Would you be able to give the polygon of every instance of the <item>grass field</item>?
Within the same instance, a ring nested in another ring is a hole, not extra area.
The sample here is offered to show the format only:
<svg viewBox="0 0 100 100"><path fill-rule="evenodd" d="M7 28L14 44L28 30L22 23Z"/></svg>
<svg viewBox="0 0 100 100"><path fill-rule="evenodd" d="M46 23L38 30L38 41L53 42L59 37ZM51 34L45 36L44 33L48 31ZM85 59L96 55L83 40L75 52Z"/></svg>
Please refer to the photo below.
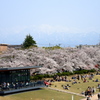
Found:
<svg viewBox="0 0 100 100"><path fill-rule="evenodd" d="M65 93L53 90L51 90L47 88L42 88L44 89L30 91L24 92L19 93L5 96L0 96L0 100L71 100L72 96L72 94ZM69 88L69 90L65 90L65 91L69 91L77 93L82 93L80 92L85 91L88 86L92 86L90 87L94 86L96 88L98 87L97 86L100 82L96 82L93 82L93 80L94 80L98 78L99 80L100 81L100 75L97 75L91 80L86 79L90 82L83 83L82 80L77 80L77 82L81 82L73 85L72 86L72 82L62 82L64 81L58 82L52 82L52 83L51 87L54 88L64 90L62 86L60 85L64 85L68 84L72 87ZM74 100L79 100L83 98L84 97L73 95L74 96ZM96 93L97 93L99 92L97 88L97 90ZM71 78L71 76L67 77L70 78ZM56 84L56 88L55 86Z"/></svg>
<svg viewBox="0 0 100 100"><path fill-rule="evenodd" d="M71 100L72 97L72 94L65 93L56 91L55 90L45 89L44 87L44 89L32 91L25 92L12 95L4 96L1 97L0 95L0 100ZM83 98L83 97L78 96L74 95L73 96L74 96L74 100L79 100Z"/></svg>
<svg viewBox="0 0 100 100"><path fill-rule="evenodd" d="M94 80L97 79L99 79L99 81L100 81L100 76L100 75L98 75L94 76L94 77L93 80L91 80L90 81L87 77L87 81L88 81L90 82L83 83L83 81L81 80L77 80L78 83L73 85L72 86L72 82L53 82L51 86L53 88L61 89L62 90L66 90L64 89L63 88L61 85L65 85L68 84L72 87L68 88L70 89L65 91L69 91L77 93L81 93L81 92L86 90L88 86L93 87L94 86L96 88L98 87L97 86L100 82L99 82L94 82L92 81ZM100 92L98 91L100 90L96 89L96 94L97 93ZM55 86L56 84L56 88ZM70 78L70 77L69 76L69 78Z"/></svg>

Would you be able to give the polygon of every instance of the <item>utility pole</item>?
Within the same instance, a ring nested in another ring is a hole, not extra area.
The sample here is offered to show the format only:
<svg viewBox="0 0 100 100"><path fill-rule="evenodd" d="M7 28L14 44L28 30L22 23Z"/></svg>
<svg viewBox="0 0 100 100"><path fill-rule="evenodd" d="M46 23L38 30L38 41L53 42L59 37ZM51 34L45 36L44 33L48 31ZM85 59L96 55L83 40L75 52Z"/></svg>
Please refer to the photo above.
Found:
<svg viewBox="0 0 100 100"><path fill-rule="evenodd" d="M50 48L50 44L49 42L49 46Z"/></svg>
<svg viewBox="0 0 100 100"><path fill-rule="evenodd" d="M99 35L99 47L100 45L100 33Z"/></svg>

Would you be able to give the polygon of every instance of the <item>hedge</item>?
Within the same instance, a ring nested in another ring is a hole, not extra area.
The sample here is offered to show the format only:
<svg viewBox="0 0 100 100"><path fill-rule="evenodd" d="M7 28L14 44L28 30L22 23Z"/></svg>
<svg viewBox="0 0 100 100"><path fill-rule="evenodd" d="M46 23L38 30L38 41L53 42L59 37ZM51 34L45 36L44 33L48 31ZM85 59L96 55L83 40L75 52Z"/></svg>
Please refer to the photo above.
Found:
<svg viewBox="0 0 100 100"><path fill-rule="evenodd" d="M93 72L97 72L96 71L95 69L90 69L92 70L82 70L70 72L67 72L57 73L53 75L47 74L38 74L30 77L31 80L40 80L44 78L53 78L55 76L64 76L68 75L66 76L77 74L85 74Z"/></svg>

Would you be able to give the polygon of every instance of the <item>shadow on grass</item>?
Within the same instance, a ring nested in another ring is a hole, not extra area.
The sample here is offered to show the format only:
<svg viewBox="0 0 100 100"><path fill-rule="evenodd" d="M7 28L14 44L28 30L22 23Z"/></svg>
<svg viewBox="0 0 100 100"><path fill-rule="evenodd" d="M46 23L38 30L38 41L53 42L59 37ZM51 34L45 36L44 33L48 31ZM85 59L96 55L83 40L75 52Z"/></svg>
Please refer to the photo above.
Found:
<svg viewBox="0 0 100 100"><path fill-rule="evenodd" d="M12 93L2 94L0 94L0 96L4 96L2 97L6 96L18 94L28 92L35 91L44 90L41 88L37 88L35 89L25 90Z"/></svg>

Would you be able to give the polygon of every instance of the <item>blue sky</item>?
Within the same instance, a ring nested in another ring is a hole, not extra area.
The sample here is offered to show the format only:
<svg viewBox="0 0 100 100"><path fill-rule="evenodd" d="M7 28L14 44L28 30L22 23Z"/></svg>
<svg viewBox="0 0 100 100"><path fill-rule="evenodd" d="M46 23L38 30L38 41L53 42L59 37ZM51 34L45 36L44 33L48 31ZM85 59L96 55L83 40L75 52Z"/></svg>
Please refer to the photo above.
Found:
<svg viewBox="0 0 100 100"><path fill-rule="evenodd" d="M68 46L73 46L81 44L86 44L91 45L98 44L100 40L100 0L0 0L0 43L15 44L22 44L27 34L30 34L34 39L37 43L38 46L53 46L59 44L60 44L65 47Z"/></svg>

